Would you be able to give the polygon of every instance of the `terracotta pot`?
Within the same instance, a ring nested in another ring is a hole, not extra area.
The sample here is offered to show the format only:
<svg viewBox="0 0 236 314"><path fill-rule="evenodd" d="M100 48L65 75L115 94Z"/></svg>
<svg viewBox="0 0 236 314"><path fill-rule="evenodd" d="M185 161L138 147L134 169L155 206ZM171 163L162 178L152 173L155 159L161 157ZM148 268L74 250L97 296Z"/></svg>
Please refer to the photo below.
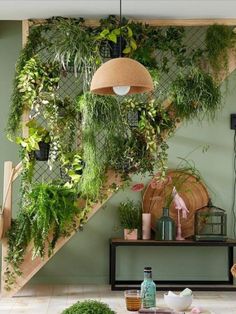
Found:
<svg viewBox="0 0 236 314"><path fill-rule="evenodd" d="M137 240L138 238L138 230L136 229L124 229L124 239L127 240Z"/></svg>

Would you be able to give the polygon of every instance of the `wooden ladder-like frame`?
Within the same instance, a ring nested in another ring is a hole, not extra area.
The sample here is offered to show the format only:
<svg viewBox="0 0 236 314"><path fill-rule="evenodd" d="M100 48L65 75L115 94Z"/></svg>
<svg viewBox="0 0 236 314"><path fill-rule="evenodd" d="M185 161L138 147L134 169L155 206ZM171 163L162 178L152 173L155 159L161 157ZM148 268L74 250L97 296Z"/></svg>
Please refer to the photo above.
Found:
<svg viewBox="0 0 236 314"><path fill-rule="evenodd" d="M56 245L54 252L51 257L45 257L45 259L37 258L32 261L32 244L29 245L26 251L25 257L21 267L22 275L18 277L11 291L7 291L5 288L5 276L4 274L7 266L5 260L8 248L7 239L5 235L11 225L12 213L12 197L13 183L21 172L22 168L22 164L20 163L15 167L11 161L6 161L4 164L4 177L3 200L2 212L0 216L0 226L2 241L2 260L1 283L1 289L2 296L6 296L10 297L15 295L52 257L66 244L75 233L74 231L68 238L60 238ZM219 19L215 20L140 20L138 22L144 22L156 26L205 26L215 24L236 25L236 19ZM109 187L112 183L116 183L119 187L122 183L121 178L114 172L110 171L107 175L107 181L103 188L107 193L107 200L112 196L113 192L109 191ZM229 51L229 68L228 75L236 69L236 60L234 51ZM29 25L28 21L22 21L22 41L23 45L27 42L27 38L29 29ZM22 132L24 137L28 137L28 130L25 125L29 118L29 113L26 111L23 115L22 119L23 123L23 130ZM100 209L104 202L98 202L93 207L91 211L88 215L88 220ZM98 25L98 20L91 20L87 22L90 25ZM171 105L171 101L167 99L164 104L167 107ZM222 75L221 80L223 81L227 76Z"/></svg>

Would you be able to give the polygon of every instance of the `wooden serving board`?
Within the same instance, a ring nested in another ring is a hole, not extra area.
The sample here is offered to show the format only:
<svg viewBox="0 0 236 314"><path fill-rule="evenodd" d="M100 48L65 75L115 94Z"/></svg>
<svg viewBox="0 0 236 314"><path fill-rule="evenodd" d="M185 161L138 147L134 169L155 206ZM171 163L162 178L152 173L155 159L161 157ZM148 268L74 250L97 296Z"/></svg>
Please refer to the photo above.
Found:
<svg viewBox="0 0 236 314"><path fill-rule="evenodd" d="M162 216L163 208L165 204L166 195L169 195L172 191L174 182L181 176L182 183L181 187L177 189L179 194L183 199L189 211L187 219L183 219L181 214L182 235L186 238L194 235L194 222L195 212L199 209L207 205L209 201L209 195L206 187L203 182L199 180L194 176L190 174L175 170L169 170L166 177L171 178L167 184L157 184L157 186L153 188L150 181L144 193L143 198L143 211L146 213L151 213L151 222L152 228L155 232L156 223L158 219ZM177 225L177 211L174 207L173 201L170 206L170 217L174 219Z"/></svg>

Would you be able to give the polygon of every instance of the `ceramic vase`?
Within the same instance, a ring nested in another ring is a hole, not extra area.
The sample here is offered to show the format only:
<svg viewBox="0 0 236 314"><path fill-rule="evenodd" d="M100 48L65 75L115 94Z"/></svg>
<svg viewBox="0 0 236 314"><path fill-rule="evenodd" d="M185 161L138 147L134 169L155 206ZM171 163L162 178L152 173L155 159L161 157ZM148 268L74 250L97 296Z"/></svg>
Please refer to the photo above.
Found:
<svg viewBox="0 0 236 314"><path fill-rule="evenodd" d="M142 216L142 238L143 240L147 240L151 239L151 214L149 213L143 213Z"/></svg>

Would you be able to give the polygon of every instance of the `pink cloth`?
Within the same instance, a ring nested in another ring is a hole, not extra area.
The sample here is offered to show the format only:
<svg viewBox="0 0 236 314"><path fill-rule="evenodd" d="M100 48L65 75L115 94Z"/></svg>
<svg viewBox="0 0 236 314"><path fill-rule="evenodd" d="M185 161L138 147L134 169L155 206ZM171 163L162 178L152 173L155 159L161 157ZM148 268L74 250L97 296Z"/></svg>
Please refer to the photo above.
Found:
<svg viewBox="0 0 236 314"><path fill-rule="evenodd" d="M185 220L187 217L188 212L189 214L189 210L188 210L184 201L180 196L177 191L175 187L174 187L172 192L174 204L175 204L175 208L178 210L182 210L182 216Z"/></svg>

